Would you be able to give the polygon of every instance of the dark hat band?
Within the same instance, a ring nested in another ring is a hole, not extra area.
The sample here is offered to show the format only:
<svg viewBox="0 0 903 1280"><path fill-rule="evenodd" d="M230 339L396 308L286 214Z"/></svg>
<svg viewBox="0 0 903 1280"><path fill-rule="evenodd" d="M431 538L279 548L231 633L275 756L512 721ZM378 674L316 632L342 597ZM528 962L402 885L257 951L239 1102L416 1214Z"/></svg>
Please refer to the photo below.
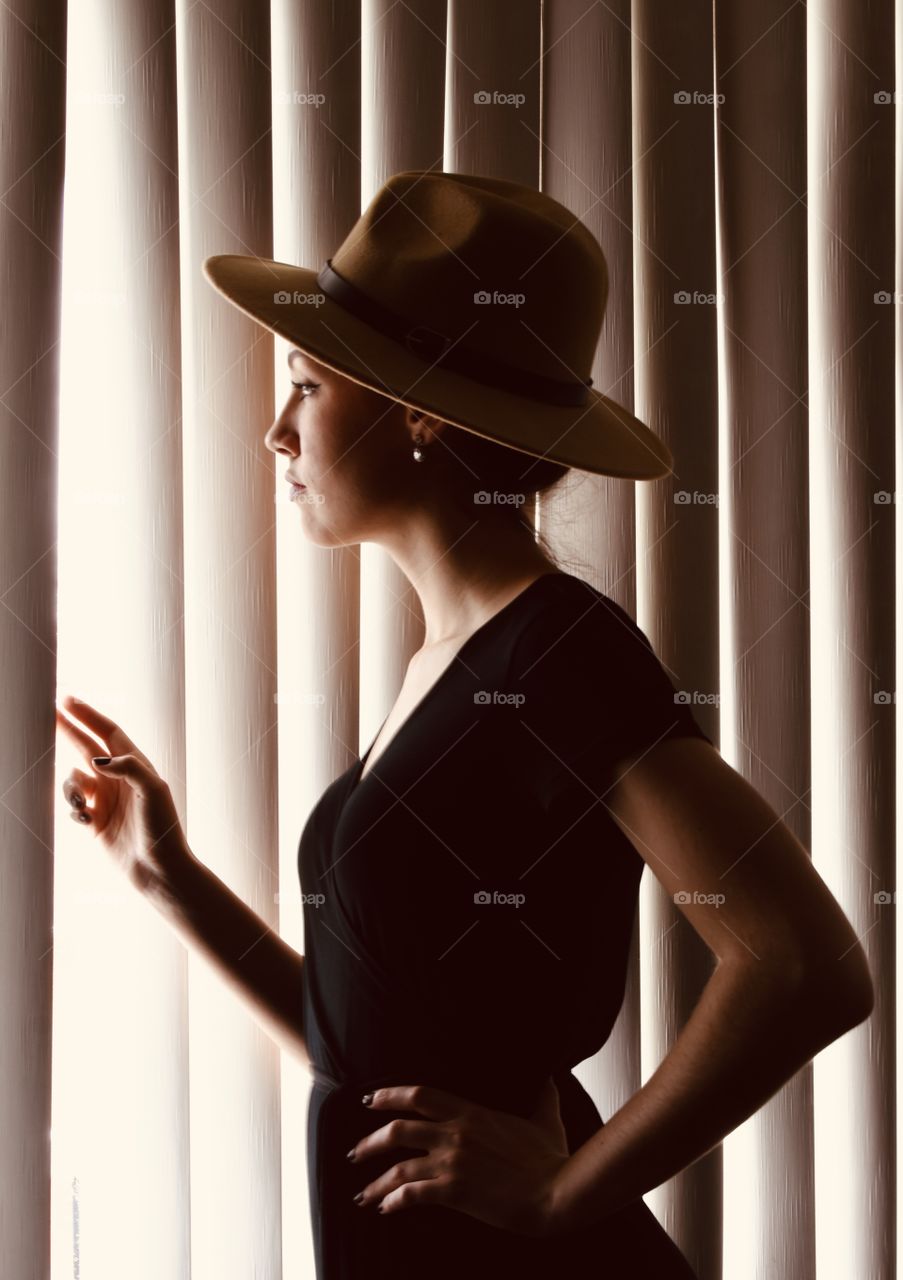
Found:
<svg viewBox="0 0 903 1280"><path fill-rule="evenodd" d="M585 404L591 380L566 382L513 366L477 350L467 348L445 335L425 326L411 325L410 321L383 307L334 270L329 258L318 274L317 283L326 295L345 310L403 345L415 356L497 388L562 406L579 407Z"/></svg>

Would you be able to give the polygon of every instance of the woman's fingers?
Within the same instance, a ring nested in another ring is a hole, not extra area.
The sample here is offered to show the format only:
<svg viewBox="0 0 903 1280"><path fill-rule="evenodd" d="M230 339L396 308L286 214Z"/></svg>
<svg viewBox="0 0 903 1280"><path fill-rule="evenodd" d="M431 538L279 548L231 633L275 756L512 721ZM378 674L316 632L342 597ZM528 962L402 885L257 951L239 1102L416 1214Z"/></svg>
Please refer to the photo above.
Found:
<svg viewBox="0 0 903 1280"><path fill-rule="evenodd" d="M70 819L86 824L92 820L93 807L90 803L95 799L96 789L93 779L84 771L77 769L72 769L63 784L63 793L65 798L70 805Z"/></svg>
<svg viewBox="0 0 903 1280"><path fill-rule="evenodd" d="M65 715L58 707L55 714L58 727L64 731L86 761L90 761L93 756L104 753L109 753L109 748L105 742L99 743Z"/></svg>
<svg viewBox="0 0 903 1280"><path fill-rule="evenodd" d="M112 745L109 740L114 735L120 735L124 736L123 732L115 722L91 705L71 695L66 695L62 701L65 710L84 724L98 737L102 739L108 746ZM122 754L120 750L115 754Z"/></svg>
<svg viewBox="0 0 903 1280"><path fill-rule="evenodd" d="M96 742L81 730L75 728L58 713L57 720L64 724L88 760L95 755L103 753L111 755L135 754L143 758L142 754L124 731L111 719L89 704L71 695L65 695L62 701L63 710L71 717L87 727L102 744L102 750L98 751Z"/></svg>
<svg viewBox="0 0 903 1280"><path fill-rule="evenodd" d="M76 809L83 808L88 804L92 803L96 794L96 778L80 769L73 768L63 783L63 793L66 801Z"/></svg>
<svg viewBox="0 0 903 1280"><path fill-rule="evenodd" d="M109 819L115 796L116 783L111 780L112 784L101 779L97 773L93 774L78 768L72 768L64 781L62 788L65 800L71 806L70 819L84 823L93 822L102 831Z"/></svg>

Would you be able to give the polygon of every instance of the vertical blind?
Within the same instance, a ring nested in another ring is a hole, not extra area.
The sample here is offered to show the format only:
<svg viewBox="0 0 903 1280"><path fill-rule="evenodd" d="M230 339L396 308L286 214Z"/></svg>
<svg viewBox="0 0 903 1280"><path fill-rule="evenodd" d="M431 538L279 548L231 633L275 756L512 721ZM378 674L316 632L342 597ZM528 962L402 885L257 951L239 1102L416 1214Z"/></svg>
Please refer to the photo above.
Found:
<svg viewBox="0 0 903 1280"><path fill-rule="evenodd" d="M369 0L341 5L150 0L23 0L0 9L2 236L0 646L6 728L0 753L0 1273L19 1278L312 1276L304 1151L307 1074L247 1016L201 958L189 954L69 818L60 787L76 758L55 736L54 697L74 691L118 720L169 781L193 852L293 946L304 951L295 851L305 815L385 718L424 630L416 594L379 547L307 545L262 437L287 393L286 347L217 296L200 274L204 256L227 251L321 265L389 174L411 168L481 173L534 185L566 204L598 237L609 263L609 300L592 379L669 441L676 471L652 484L573 474L534 516L563 562L634 613L702 726L809 849L868 950L878 997L873 1015L817 1057L721 1145L646 1198L704 1280L892 1277L895 1269L895 514L901 279L899 102L903 17L889 0L670 6L577 0ZM650 1076L677 1036L713 966L710 955L651 873L644 877L624 1007L608 1044L577 1070L606 1119Z"/></svg>

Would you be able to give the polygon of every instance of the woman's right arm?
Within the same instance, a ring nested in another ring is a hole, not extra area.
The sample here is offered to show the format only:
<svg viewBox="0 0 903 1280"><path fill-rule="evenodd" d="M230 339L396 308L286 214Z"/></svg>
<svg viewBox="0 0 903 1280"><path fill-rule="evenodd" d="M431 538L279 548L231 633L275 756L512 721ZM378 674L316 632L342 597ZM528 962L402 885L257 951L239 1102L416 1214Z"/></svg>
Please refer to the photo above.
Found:
<svg viewBox="0 0 903 1280"><path fill-rule="evenodd" d="M291 947L185 846L182 853L148 879L141 890L188 948L204 956L214 970L238 996L263 1030L282 1048L300 1057L309 1066L302 1016L302 980L304 957Z"/></svg>
<svg viewBox="0 0 903 1280"><path fill-rule="evenodd" d="M310 1065L304 1036L302 1002L303 958L190 852L169 787L150 761L115 721L84 701L68 695L56 709L58 727L91 769L73 768L62 785L65 798L74 807L70 817L82 823L135 888L150 900L187 946L204 956L272 1039ZM109 755L96 756L100 744Z"/></svg>

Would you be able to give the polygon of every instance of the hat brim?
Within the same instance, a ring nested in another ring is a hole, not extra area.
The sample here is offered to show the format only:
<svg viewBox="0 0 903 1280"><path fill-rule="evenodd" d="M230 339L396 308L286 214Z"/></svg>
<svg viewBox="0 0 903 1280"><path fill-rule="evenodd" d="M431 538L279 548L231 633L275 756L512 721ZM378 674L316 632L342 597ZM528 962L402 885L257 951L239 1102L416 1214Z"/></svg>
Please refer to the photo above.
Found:
<svg viewBox="0 0 903 1280"><path fill-rule="evenodd" d="M590 388L584 405L573 408L553 405L484 384L416 356L399 343L354 316L323 293L317 282L318 271L273 260L226 253L205 258L202 271L214 288L248 316L327 367L367 387L462 428L528 453L596 474L636 480L662 478L673 470L673 456L664 441L634 415L600 392Z"/></svg>

